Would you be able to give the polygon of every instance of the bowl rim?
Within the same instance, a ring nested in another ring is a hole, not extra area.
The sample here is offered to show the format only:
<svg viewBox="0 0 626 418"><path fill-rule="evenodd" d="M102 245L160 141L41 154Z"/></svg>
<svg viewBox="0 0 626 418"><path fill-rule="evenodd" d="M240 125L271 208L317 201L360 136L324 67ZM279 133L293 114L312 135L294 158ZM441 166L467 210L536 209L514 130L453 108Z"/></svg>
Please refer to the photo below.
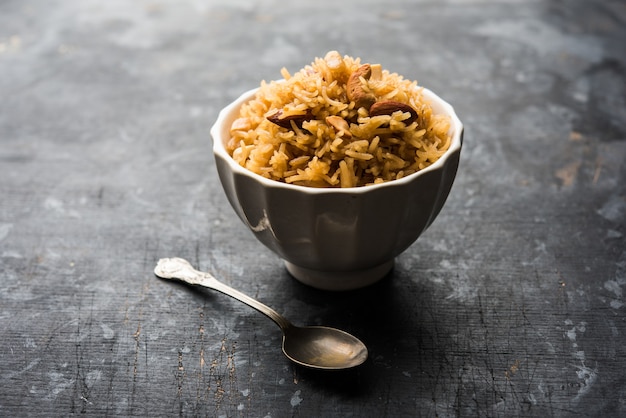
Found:
<svg viewBox="0 0 626 418"><path fill-rule="evenodd" d="M222 138L222 127L233 111L237 111L245 102L253 99L260 86L246 91L220 111L217 118L210 131L213 142L213 154L225 159L234 173L251 177L266 187L279 188L313 194L344 194L348 193L361 194L384 188L400 187L417 179L429 173L443 168L450 157L461 150L463 139L464 126L454 110L453 106L429 89L421 86L416 86L421 90L423 95L429 102L443 108L445 113L450 117L452 134L450 147L436 162L423 169L399 179L376 184L346 188L334 187L310 187L288 183L266 178L240 165L230 156L225 147L225 138Z"/></svg>

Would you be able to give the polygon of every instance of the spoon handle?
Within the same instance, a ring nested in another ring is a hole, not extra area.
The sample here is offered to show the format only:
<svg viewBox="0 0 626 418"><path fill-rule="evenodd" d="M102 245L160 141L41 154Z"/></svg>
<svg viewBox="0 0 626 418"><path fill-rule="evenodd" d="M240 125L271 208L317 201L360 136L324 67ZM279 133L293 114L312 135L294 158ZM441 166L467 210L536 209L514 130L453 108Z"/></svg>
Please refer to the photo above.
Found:
<svg viewBox="0 0 626 418"><path fill-rule="evenodd" d="M293 325L288 320L271 308L241 292L217 280L214 276L207 272L202 272L193 268L189 262L181 258L165 258L159 260L155 268L154 273L159 277L165 279L176 279L192 285L197 285L216 290L244 303L264 314L274 321L284 332Z"/></svg>

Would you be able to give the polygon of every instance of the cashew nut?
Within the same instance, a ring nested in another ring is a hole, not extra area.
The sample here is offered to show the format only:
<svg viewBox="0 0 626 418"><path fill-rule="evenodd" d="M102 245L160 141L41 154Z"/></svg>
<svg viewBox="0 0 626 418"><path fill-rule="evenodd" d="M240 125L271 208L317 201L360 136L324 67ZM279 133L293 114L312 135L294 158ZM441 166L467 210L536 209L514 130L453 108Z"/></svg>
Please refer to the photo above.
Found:
<svg viewBox="0 0 626 418"><path fill-rule="evenodd" d="M365 91L361 83L361 76L367 81L371 76L371 66L368 64L363 64L350 75L346 85L346 93L349 100L355 102L355 107L357 108L363 107L369 110L370 106L376 101L376 97L371 93Z"/></svg>
<svg viewBox="0 0 626 418"><path fill-rule="evenodd" d="M334 115L326 117L326 122L334 128L337 133L343 133L343 137L348 139L352 137L352 135L349 129L349 125L347 121L339 116Z"/></svg>

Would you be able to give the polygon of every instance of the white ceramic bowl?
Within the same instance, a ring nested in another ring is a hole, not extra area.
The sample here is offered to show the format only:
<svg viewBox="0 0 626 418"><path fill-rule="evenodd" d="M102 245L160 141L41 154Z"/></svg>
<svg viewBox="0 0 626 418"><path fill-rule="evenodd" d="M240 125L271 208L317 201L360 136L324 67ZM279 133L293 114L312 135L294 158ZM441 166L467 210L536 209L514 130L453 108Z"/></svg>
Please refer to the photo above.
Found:
<svg viewBox="0 0 626 418"><path fill-rule="evenodd" d="M395 257L409 247L435 219L447 198L457 171L463 137L463 126L452 107L431 91L424 89L423 97L430 102L434 112L450 115L452 141L449 150L435 163L425 169L401 179L375 185L351 188L314 188L289 184L267 179L242 167L234 161L225 149L231 125L238 116L240 106L254 97L255 89L245 93L221 111L211 130L213 150L220 179L228 200L239 217L260 241L284 260L287 269L297 280L319 289L330 290L348 290L367 286L384 277L393 267Z"/></svg>

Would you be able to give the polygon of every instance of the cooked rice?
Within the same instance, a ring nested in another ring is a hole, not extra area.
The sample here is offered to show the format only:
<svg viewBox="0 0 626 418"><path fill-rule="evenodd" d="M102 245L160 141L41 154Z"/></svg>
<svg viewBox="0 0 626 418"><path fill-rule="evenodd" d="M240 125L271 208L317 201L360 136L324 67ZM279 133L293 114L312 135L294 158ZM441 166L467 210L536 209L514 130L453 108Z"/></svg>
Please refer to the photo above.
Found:
<svg viewBox="0 0 626 418"><path fill-rule="evenodd" d="M323 58L319 58L293 75L283 68L281 72L284 80L268 82L263 81L255 98L241 106L239 118L233 123L227 149L238 164L266 178L293 184L314 187L355 187L395 180L416 172L434 163L448 149L451 139L449 135L450 122L447 116L434 114L429 104L423 101L421 87L399 75L372 65L372 75L369 79L359 78L364 91L375 95L377 101L390 100L410 105L417 113L417 119L408 125L403 121L410 119L410 112L397 111L389 115L370 116L366 107L356 108L355 102L347 99L346 84L351 73L361 66L360 60L331 51ZM348 130L327 123L328 116L338 116L347 122ZM280 126L267 118L278 110L282 111L281 118L288 118ZM288 122L292 116L297 120Z"/></svg>

